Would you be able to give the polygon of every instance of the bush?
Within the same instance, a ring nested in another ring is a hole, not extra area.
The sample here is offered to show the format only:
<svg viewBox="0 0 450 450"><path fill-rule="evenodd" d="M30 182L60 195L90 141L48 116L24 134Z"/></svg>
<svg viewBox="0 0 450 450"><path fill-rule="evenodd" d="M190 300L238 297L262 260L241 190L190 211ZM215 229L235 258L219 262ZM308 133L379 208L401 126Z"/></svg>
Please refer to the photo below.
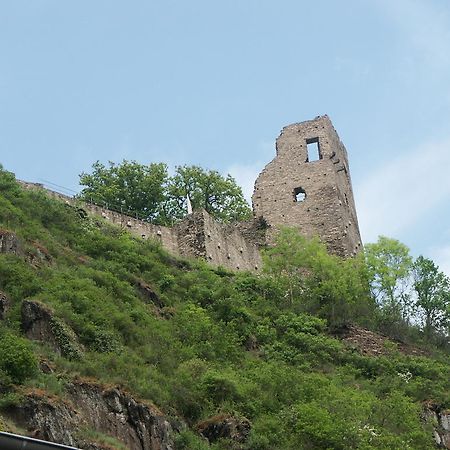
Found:
<svg viewBox="0 0 450 450"><path fill-rule="evenodd" d="M214 371L209 371L204 375L202 382L202 386L208 398L212 400L214 404L218 406L223 402L234 402L238 401L242 398L238 384L232 375L226 373Z"/></svg>
<svg viewBox="0 0 450 450"><path fill-rule="evenodd" d="M19 384L23 383L28 378L35 376L37 372L37 361L28 342L24 339L9 333L2 333L0 336L0 369L10 376L12 381Z"/></svg>

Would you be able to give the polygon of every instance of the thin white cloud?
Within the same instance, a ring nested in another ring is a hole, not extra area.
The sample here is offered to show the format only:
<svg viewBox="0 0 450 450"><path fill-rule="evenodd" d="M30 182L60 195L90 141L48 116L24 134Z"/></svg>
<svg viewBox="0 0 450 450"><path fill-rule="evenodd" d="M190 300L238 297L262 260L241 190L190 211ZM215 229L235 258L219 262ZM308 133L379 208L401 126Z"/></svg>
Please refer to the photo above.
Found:
<svg viewBox="0 0 450 450"><path fill-rule="evenodd" d="M254 188L254 184L258 175L262 171L266 164L270 162L275 156L275 142L262 141L257 144L258 154L260 155L260 159L250 164L234 164L229 167L226 172L227 173L234 177L238 185L242 187L244 196L250 204Z"/></svg>
<svg viewBox="0 0 450 450"><path fill-rule="evenodd" d="M430 142L410 151L402 151L400 156L388 162L355 187L356 200L361 231L365 242L375 241L379 234L395 236L413 226L418 220L431 213L433 209L444 202L450 202L450 178L449 174L450 160L450 137L443 141L437 142Z"/></svg>
<svg viewBox="0 0 450 450"><path fill-rule="evenodd" d="M254 185L256 179L259 174L264 166L264 163L255 163L248 165L241 165L237 164L230 166L227 172L234 177L238 185L242 187L243 192L244 196L251 205L251 197L253 193Z"/></svg>

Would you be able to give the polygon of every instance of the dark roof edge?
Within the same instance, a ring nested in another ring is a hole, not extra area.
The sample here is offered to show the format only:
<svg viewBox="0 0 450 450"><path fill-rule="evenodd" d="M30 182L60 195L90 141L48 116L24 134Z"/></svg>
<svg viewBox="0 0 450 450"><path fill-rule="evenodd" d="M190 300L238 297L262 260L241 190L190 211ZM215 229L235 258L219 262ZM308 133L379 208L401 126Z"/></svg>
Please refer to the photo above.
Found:
<svg viewBox="0 0 450 450"><path fill-rule="evenodd" d="M18 450L22 449L31 450L46 450L59 449L80 450L75 447L67 446L24 436L14 434L5 432L0 432L0 448L3 450Z"/></svg>

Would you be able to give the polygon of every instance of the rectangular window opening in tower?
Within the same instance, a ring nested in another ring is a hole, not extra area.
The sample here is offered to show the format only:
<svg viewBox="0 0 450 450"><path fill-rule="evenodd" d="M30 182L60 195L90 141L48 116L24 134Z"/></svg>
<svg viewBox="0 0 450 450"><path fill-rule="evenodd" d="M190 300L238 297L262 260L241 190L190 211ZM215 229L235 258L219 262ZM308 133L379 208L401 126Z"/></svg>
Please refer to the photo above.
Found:
<svg viewBox="0 0 450 450"><path fill-rule="evenodd" d="M314 138L306 139L307 149L307 162L310 162L317 161L323 158L320 150L319 139L317 136L316 138Z"/></svg>

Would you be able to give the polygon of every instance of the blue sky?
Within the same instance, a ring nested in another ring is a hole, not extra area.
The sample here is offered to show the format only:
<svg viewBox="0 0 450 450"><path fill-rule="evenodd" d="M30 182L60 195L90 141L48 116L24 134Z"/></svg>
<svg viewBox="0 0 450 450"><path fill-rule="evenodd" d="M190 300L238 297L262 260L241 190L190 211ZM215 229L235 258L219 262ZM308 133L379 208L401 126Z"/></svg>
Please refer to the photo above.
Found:
<svg viewBox="0 0 450 450"><path fill-rule="evenodd" d="M283 126L328 113L347 148L363 241L372 242L381 234L397 238L409 245L413 253L433 257L450 275L450 3L446 0L269 0L131 0L126 2L115 0L0 0L0 163L24 180L52 182L77 191L79 173L90 168L94 161L133 159L143 163L164 161L170 164L197 164L234 175L249 197L256 174L274 157L274 142Z"/></svg>

